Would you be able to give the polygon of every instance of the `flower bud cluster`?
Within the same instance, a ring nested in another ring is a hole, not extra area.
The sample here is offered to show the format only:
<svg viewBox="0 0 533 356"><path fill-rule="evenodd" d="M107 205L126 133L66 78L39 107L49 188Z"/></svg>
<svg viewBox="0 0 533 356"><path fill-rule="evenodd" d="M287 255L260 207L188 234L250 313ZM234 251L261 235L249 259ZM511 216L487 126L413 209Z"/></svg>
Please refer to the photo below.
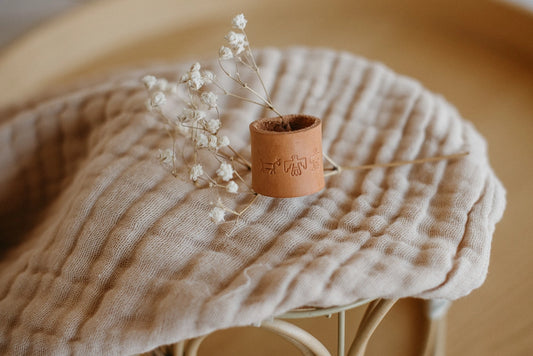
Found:
<svg viewBox="0 0 533 356"><path fill-rule="evenodd" d="M228 60L233 58L238 57L246 51L250 50L248 41L246 35L244 31L247 21L243 14L238 14L233 18L232 23L233 29L237 30L237 32L233 31L229 31L225 37L227 42L228 46L222 46L219 50L219 58L222 60Z"/></svg>

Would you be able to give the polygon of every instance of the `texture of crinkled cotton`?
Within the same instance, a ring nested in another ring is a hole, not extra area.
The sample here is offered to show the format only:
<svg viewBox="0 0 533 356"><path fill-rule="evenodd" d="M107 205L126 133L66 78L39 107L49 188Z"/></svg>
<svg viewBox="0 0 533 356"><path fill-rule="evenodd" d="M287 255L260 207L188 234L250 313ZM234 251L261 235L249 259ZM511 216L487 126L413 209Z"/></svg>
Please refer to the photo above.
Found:
<svg viewBox="0 0 533 356"><path fill-rule="evenodd" d="M157 160L158 149L170 148L171 142L144 108L146 94L139 80L146 72L174 79L189 68L190 63L138 70L2 112L0 120L0 272L0 354L131 354L232 326L248 325L300 306L331 306L349 303L359 298L406 297L457 299L483 284L487 272L492 234L505 206L505 192L489 165L485 140L446 101L411 79L397 75L386 67L346 53L298 48L283 51L272 49L257 52L257 60L277 108L284 113L304 113L323 118L323 150L343 166L406 160L469 151L468 157L454 160L361 171L347 171L326 179L326 189L311 196L289 199L259 197L243 216L218 225L211 222L208 215L217 193L173 177ZM258 106L221 97L223 131L243 156L249 157L248 123L267 114ZM250 198L240 194L234 201L236 209L245 207ZM204 65L211 67L225 84L229 85L213 61Z"/></svg>

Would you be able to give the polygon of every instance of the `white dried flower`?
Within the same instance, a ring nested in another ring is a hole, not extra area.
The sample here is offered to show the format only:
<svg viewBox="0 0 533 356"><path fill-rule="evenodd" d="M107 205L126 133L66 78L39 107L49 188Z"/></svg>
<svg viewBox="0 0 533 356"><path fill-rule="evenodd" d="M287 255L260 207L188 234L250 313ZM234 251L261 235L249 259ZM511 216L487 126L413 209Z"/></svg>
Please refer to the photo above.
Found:
<svg viewBox="0 0 533 356"><path fill-rule="evenodd" d="M162 78L159 79L158 78L155 84L155 87L160 90L162 91L166 91L168 87L168 82L166 79Z"/></svg>
<svg viewBox="0 0 533 356"><path fill-rule="evenodd" d="M215 135L211 135L209 138L208 142L208 146L211 148L215 149L219 148L217 146L217 142L218 140L216 136Z"/></svg>
<svg viewBox="0 0 533 356"><path fill-rule="evenodd" d="M191 77L187 82L188 85L190 89L195 90L197 91L201 89L205 83L200 74L199 74Z"/></svg>
<svg viewBox="0 0 533 356"><path fill-rule="evenodd" d="M238 184L236 183L232 180L226 186L226 191L230 193L237 193L238 191Z"/></svg>
<svg viewBox="0 0 533 356"><path fill-rule="evenodd" d="M190 69L187 73L183 74L180 78L180 83L186 83L191 90L196 91L200 90L204 85L210 83L214 80L215 76L212 72L208 70L204 70L200 71L202 66L198 63L195 63Z"/></svg>
<svg viewBox="0 0 533 356"><path fill-rule="evenodd" d="M233 27L240 30L244 30L245 27L247 23L247 21L242 13L237 15L233 18L232 23Z"/></svg>
<svg viewBox="0 0 533 356"><path fill-rule="evenodd" d="M217 223L224 222L225 210L217 206L213 208L209 214L209 216L213 222Z"/></svg>
<svg viewBox="0 0 533 356"><path fill-rule="evenodd" d="M196 91L200 89L205 84L205 80L203 79L201 73L200 74L201 65L198 63L194 63L196 64L193 64L188 72L181 76L180 81L180 82L185 83L189 86L189 88Z"/></svg>
<svg viewBox="0 0 533 356"><path fill-rule="evenodd" d="M203 175L204 171L203 170L203 166L200 164L196 164L192 166L189 173L190 174L189 176L192 181L196 182L201 175Z"/></svg>
<svg viewBox="0 0 533 356"><path fill-rule="evenodd" d="M146 89L151 90L156 83L157 82L157 78L155 76L151 75L147 75L142 78L142 83L145 85Z"/></svg>
<svg viewBox="0 0 533 356"><path fill-rule="evenodd" d="M184 108L178 118L181 121L195 122L203 120L205 120L206 116L206 112L199 110L192 109L188 108Z"/></svg>
<svg viewBox="0 0 533 356"><path fill-rule="evenodd" d="M196 137L196 143L197 147L202 148L207 147L209 142L208 139L208 138L205 134L201 133Z"/></svg>
<svg viewBox="0 0 533 356"><path fill-rule="evenodd" d="M212 134L216 134L220 128L221 127L221 123L220 120L216 119L209 119L205 124L205 129Z"/></svg>
<svg viewBox="0 0 533 356"><path fill-rule="evenodd" d="M237 56L244 52L246 48L247 47L243 44L241 44L233 47L233 51L235 55L236 56Z"/></svg>
<svg viewBox="0 0 533 356"><path fill-rule="evenodd" d="M201 69L201 66L199 62L195 62L191 67L190 70L191 72L198 71Z"/></svg>
<svg viewBox="0 0 533 356"><path fill-rule="evenodd" d="M174 157L174 153L172 149L167 149L163 150L159 149L159 155L158 157L161 163L168 165L171 165L173 162Z"/></svg>
<svg viewBox="0 0 533 356"><path fill-rule="evenodd" d="M217 100L218 98L216 94L212 92L204 92L201 94L201 98L202 102L206 104L210 108L215 108L217 105Z"/></svg>
<svg viewBox="0 0 533 356"><path fill-rule="evenodd" d="M215 77L214 73L208 70L204 70L203 72L202 70L202 75L204 82L208 84L213 82L215 78Z"/></svg>
<svg viewBox="0 0 533 356"><path fill-rule="evenodd" d="M227 136L223 136L218 139L218 143L219 147L225 147L229 145L230 143L230 141L228 137Z"/></svg>
<svg viewBox="0 0 533 356"><path fill-rule="evenodd" d="M191 121L195 122L205 120L205 119L207 115L205 111L197 110L191 110L188 117Z"/></svg>
<svg viewBox="0 0 533 356"><path fill-rule="evenodd" d="M226 162L222 162L220 166L216 171L217 175L224 181L228 181L232 179L233 177L234 172L233 168L230 164Z"/></svg>
<svg viewBox="0 0 533 356"><path fill-rule="evenodd" d="M246 41L244 34L238 33L233 32L235 31L230 31L225 37L232 49L234 55L238 55L243 52L248 44Z"/></svg>
<svg viewBox="0 0 533 356"><path fill-rule="evenodd" d="M157 91L153 93L151 97L151 106L154 108L158 107L162 105L166 102L166 97L164 93L160 91Z"/></svg>
<svg viewBox="0 0 533 356"><path fill-rule="evenodd" d="M227 46L222 46L219 50L219 58L223 60L228 60L233 58L233 54L230 48L226 47Z"/></svg>

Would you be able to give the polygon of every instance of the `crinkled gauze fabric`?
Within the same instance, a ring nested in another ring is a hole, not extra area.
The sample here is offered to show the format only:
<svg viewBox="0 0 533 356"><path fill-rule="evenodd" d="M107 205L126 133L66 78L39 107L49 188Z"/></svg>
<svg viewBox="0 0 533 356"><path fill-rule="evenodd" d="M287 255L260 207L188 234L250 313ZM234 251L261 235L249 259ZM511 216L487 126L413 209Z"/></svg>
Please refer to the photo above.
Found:
<svg viewBox="0 0 533 356"><path fill-rule="evenodd" d="M188 69L189 63L132 71L67 92L3 111L0 118L0 246L0 353L10 355L33 354L132 354L227 327L251 324L300 306L329 306L349 303L359 298L406 297L457 299L483 284L487 272L492 234L505 206L505 192L489 165L485 140L448 103L409 78L399 76L382 65L345 53L294 47L286 50L265 49L255 54L266 85L278 110L286 114L305 113L323 119L323 149L334 161L346 166L413 159L469 151L467 158L361 171L348 171L326 178L326 188L315 195L289 199L259 197L241 217L216 225L207 217L218 194L215 189L198 189L189 181L174 178L157 160L158 149L171 148L171 141L144 106L147 94L139 81L146 72L173 79ZM248 123L268 114L261 107L226 97L220 97L223 131L242 155L250 158ZM226 87L237 90L212 61L206 64ZM236 209L246 206L251 197L243 193L232 200ZM243 77L254 86L253 77Z"/></svg>

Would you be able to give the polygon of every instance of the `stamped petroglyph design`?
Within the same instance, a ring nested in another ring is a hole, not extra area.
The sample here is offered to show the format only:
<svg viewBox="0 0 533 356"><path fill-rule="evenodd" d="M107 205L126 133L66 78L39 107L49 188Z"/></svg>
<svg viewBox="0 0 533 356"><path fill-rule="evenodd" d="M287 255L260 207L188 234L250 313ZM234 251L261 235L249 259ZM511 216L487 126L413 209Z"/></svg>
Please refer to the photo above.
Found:
<svg viewBox="0 0 533 356"><path fill-rule="evenodd" d="M261 159L261 172L266 174L270 174L271 175L276 174L276 167L279 166L277 167L281 166L281 159L278 159L273 162L263 162Z"/></svg>
<svg viewBox="0 0 533 356"><path fill-rule="evenodd" d="M271 162L263 162L261 159L261 173L269 175L284 174L289 174L292 176L299 176L303 174L305 170L312 170L314 171L320 169L320 160L322 157L319 150L315 149L312 155L307 157L296 154L291 155L289 159L283 160L278 158Z"/></svg>
<svg viewBox="0 0 533 356"><path fill-rule="evenodd" d="M308 169L307 168L307 158L303 157L304 158L298 158L298 155L292 155L290 160L288 160L284 161L284 172L287 173L290 171L291 176L299 176L302 174L302 170Z"/></svg>

